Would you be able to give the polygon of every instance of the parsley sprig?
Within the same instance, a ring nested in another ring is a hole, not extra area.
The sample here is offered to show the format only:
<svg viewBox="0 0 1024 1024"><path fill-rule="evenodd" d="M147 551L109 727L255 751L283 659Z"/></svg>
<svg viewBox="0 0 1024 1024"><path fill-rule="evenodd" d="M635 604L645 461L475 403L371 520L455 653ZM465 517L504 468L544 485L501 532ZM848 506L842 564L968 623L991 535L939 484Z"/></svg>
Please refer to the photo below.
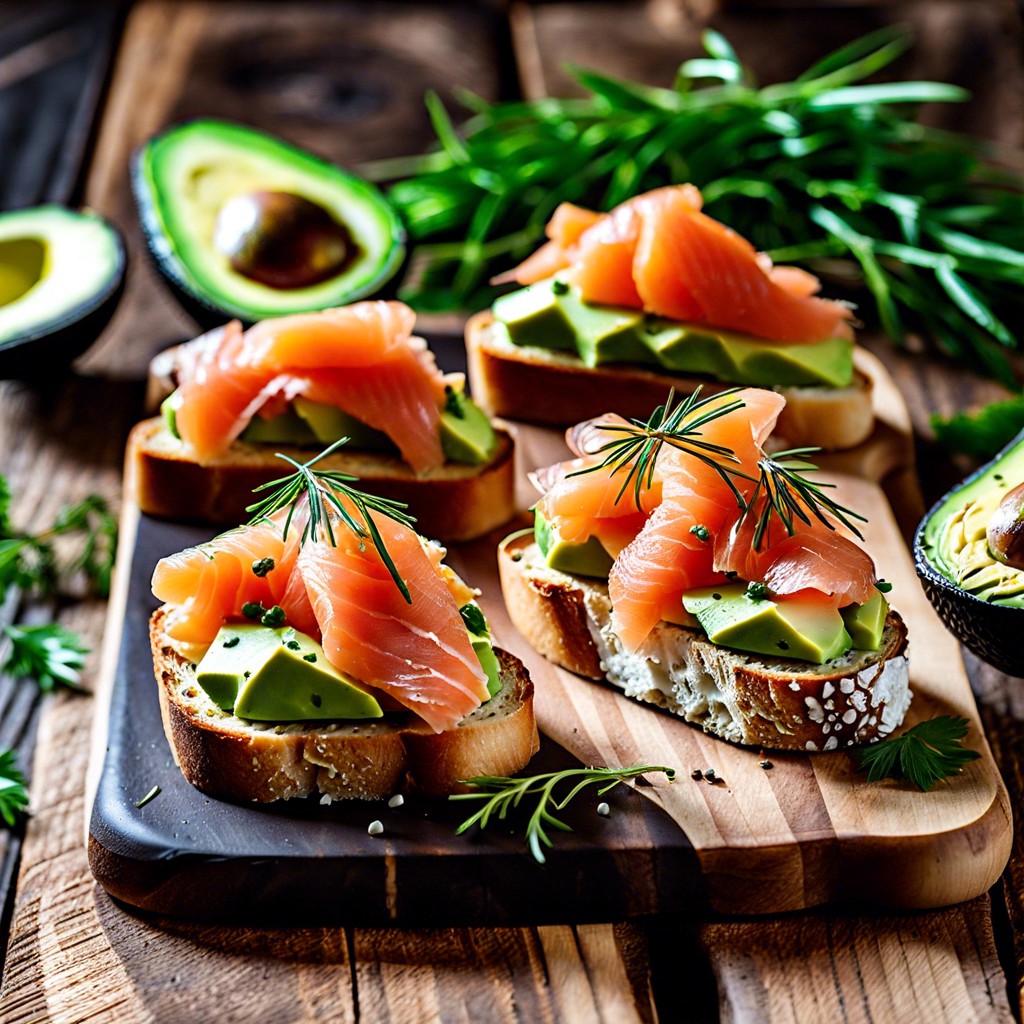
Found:
<svg viewBox="0 0 1024 1024"><path fill-rule="evenodd" d="M860 750L859 769L868 771L868 782L875 782L885 778L906 778L924 791L930 790L939 780L959 772L964 764L979 758L979 752L964 747L961 742L968 732L969 722L963 717L941 716L918 724L901 734Z"/></svg>
<svg viewBox="0 0 1024 1024"><path fill-rule="evenodd" d="M11 641L11 649L3 670L14 678L34 679L42 691L49 692L60 686L80 690L80 672L85 663L85 656L89 651L78 634L56 623L37 625L8 625L2 627L2 632Z"/></svg>
<svg viewBox="0 0 1024 1024"><path fill-rule="evenodd" d="M325 536L332 546L337 546L331 519L335 512L347 528L362 540L369 537L394 581L408 603L412 601L411 595L389 552L370 512L376 512L405 526L412 526L415 520L405 512L406 504L357 490L349 485L359 478L337 471L314 469L315 465L350 440L345 436L303 465L280 453L276 456L296 468L294 473L259 486L253 492L270 491L267 496L246 509L252 515L251 524L266 519L282 509L288 508L282 534L287 537L292 521L302 499L307 498L308 516L301 538L303 544L311 537ZM350 501L360 516L357 520L342 501Z"/></svg>
<svg viewBox="0 0 1024 1024"><path fill-rule="evenodd" d="M594 784L603 783L597 794L603 795L624 781L646 773L664 773L671 782L675 779L676 769L662 766L638 765L627 768L577 768L526 777L477 777L462 781L477 788L476 792L451 795L448 799L461 801L484 800L484 805L459 825L455 835L461 835L477 823L482 830L494 815L502 821L529 796L537 799L527 823L526 838L530 852L537 862L545 863L544 847L551 848L554 844L546 829L550 828L569 832L572 828L557 816L582 790ZM555 790L561 783L574 781L575 785L562 797L556 797Z"/></svg>
<svg viewBox="0 0 1024 1024"><path fill-rule="evenodd" d="M15 751L0 749L0 816L8 826L14 826L18 815L28 806L28 796L25 778L15 765Z"/></svg>

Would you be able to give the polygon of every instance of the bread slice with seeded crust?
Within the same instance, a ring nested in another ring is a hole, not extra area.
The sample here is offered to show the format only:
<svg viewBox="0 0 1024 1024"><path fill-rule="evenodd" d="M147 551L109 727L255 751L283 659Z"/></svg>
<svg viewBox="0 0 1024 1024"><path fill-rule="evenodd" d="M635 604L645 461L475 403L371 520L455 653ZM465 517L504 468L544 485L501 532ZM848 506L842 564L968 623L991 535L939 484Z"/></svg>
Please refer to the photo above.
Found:
<svg viewBox="0 0 1024 1024"><path fill-rule="evenodd" d="M152 614L150 636L164 730L176 761L188 782L209 795L236 801L267 802L305 797L318 793L331 799L381 799L410 786L428 795L445 795L462 789L458 781L484 775L506 776L523 769L540 745L533 710L533 684L520 660L496 647L502 689L453 728L437 734L411 712L390 713L379 719L325 723L270 723L247 721L219 708L196 682L195 667L165 633L166 605Z"/></svg>
<svg viewBox="0 0 1024 1024"><path fill-rule="evenodd" d="M699 631L661 621L637 653L626 653L610 627L611 604L605 582L569 575L547 567L530 530L507 537L497 553L503 593L512 623L533 647L555 664L585 677L607 680L633 698L663 708L723 739L766 749L820 751L868 743L883 738L900 725L910 703L906 626L897 612L890 610L879 651L852 650L821 665L785 658L771 659L714 645Z"/></svg>

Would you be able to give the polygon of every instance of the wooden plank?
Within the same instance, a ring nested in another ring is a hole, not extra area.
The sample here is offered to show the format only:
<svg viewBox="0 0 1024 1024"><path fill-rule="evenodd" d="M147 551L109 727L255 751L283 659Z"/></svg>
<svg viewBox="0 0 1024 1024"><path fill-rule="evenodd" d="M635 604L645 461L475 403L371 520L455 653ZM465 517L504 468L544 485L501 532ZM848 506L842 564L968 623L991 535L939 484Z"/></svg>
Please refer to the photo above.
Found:
<svg viewBox="0 0 1024 1024"><path fill-rule="evenodd" d="M422 100L429 87L449 96L455 86L467 86L488 97L497 91L499 62L492 46L497 27L493 12L465 3L429 6L409 3L255 4L231 0L225 2L152 0L135 6L121 52L86 193L88 204L113 220L126 234L132 271L120 309L102 339L81 364L84 371L117 376L142 376L153 354L168 343L195 334L194 324L172 299L147 259L129 186L129 158L135 148L166 125L201 115L249 122L344 165L417 151L434 138Z"/></svg>

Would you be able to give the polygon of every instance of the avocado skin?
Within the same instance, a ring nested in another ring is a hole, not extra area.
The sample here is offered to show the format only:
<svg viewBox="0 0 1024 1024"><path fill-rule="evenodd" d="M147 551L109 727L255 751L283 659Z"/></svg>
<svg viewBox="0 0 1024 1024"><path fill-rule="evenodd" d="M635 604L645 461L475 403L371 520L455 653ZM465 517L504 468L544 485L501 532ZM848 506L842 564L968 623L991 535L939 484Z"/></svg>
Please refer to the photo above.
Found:
<svg viewBox="0 0 1024 1024"><path fill-rule="evenodd" d="M116 269L107 286L86 303L73 310L59 322L38 329L0 346L0 379L51 380L55 373L67 372L72 361L83 353L94 343L110 321L122 297L126 281L126 250L122 233L107 220L107 225L120 243L119 259Z"/></svg>
<svg viewBox="0 0 1024 1024"><path fill-rule="evenodd" d="M1024 647L1020 642L1020 632L1024 626L1024 609L987 603L955 584L933 566L927 558L925 543L925 531L932 520L955 493L976 482L992 470L997 463L1024 443L1023 431L991 460L945 494L933 505L919 525L914 538L913 551L915 567L924 592L947 628L969 649L992 666L1009 675L1024 679Z"/></svg>
<svg viewBox="0 0 1024 1024"><path fill-rule="evenodd" d="M226 310L193 290L176 265L175 250L168 245L145 174L144 158L147 145L162 136L158 134L136 149L131 156L129 171L130 184L149 258L175 298L185 311L205 331L221 326L228 320L237 319L246 329L265 317L243 317L239 310ZM404 225L399 225L392 239L396 251L401 253L401 258L388 266L387 276L372 293L363 298L394 299L410 257ZM183 128L195 123L208 122L209 118L200 117L177 124L167 131ZM307 157L329 169L335 166L307 151ZM252 132L269 134L253 127ZM290 143L284 143L291 148L300 149Z"/></svg>

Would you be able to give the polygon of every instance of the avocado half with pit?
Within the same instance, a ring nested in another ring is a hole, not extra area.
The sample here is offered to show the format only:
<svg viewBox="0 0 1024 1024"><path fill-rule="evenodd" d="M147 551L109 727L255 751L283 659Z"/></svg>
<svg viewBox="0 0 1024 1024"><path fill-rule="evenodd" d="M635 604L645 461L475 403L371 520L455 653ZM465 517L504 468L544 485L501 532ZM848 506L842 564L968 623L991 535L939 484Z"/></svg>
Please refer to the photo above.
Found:
<svg viewBox="0 0 1024 1024"><path fill-rule="evenodd" d="M0 377L29 377L67 365L95 340L109 321L124 288L125 250L118 232L104 219L91 211L77 212L54 204L0 214Z"/></svg>
<svg viewBox="0 0 1024 1024"><path fill-rule="evenodd" d="M1005 565L994 555L986 529L999 505L1024 479L1024 431L995 457L950 491L934 505L919 525L914 541L915 567L927 595L944 623L964 645L993 666L1010 675L1024 678L1024 570ZM1024 535L1024 517L1020 526Z"/></svg>
<svg viewBox="0 0 1024 1024"><path fill-rule="evenodd" d="M374 185L279 139L243 125L215 120L198 120L177 126L145 143L134 157L132 184L143 228L154 262L188 310L202 323L211 326L233 317L247 324L266 318L338 306L374 295L393 277L405 258L404 230L394 209Z"/></svg>

